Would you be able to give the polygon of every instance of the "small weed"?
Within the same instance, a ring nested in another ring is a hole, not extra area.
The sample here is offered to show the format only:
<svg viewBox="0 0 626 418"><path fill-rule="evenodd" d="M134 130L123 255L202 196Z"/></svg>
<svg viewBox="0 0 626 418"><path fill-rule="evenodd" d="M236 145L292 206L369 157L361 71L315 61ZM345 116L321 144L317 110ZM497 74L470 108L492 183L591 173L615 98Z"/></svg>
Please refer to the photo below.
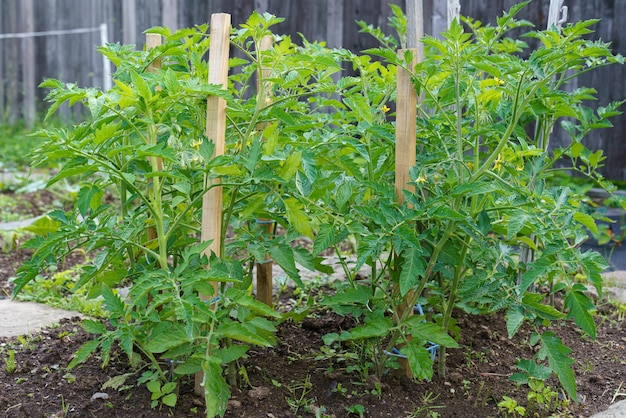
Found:
<svg viewBox="0 0 626 418"><path fill-rule="evenodd" d="M12 350L8 350L8 357L4 358L5 366L5 370L6 372L11 374L16 372L17 370L17 364L15 358L15 351L11 349Z"/></svg>
<svg viewBox="0 0 626 418"><path fill-rule="evenodd" d="M363 405L359 404L355 404L349 406L345 408L348 413L348 415L356 415L360 418L363 418L365 413L365 408Z"/></svg>
<svg viewBox="0 0 626 418"><path fill-rule="evenodd" d="M434 401L439 397L439 394L435 395L432 391L426 391L422 396L422 401L421 405L412 411L406 418L415 418L424 417L435 418L439 417L439 413L434 410L444 408L446 407L442 405L434 405Z"/></svg>
<svg viewBox="0 0 626 418"><path fill-rule="evenodd" d="M68 415L70 407L69 403L66 403L65 397L61 396L61 401L62 413L61 417L66 418Z"/></svg>
<svg viewBox="0 0 626 418"><path fill-rule="evenodd" d="M526 414L526 410L523 406L519 405L516 400L505 395L502 400L497 405L504 415L503 416L507 418L510 417L524 417Z"/></svg>
<svg viewBox="0 0 626 418"><path fill-rule="evenodd" d="M344 396L347 394L348 390L347 388L343 386L339 381L337 384L332 390L333 393L338 393Z"/></svg>
<svg viewBox="0 0 626 418"><path fill-rule="evenodd" d="M591 373L593 372L595 368L594 364L587 359L585 359L581 369L583 374Z"/></svg>
<svg viewBox="0 0 626 418"><path fill-rule="evenodd" d="M290 394L290 396L285 398L287 403L295 416L300 409L309 409L315 401L315 399L307 397L312 390L312 384L310 380L310 375L307 375L303 382L296 382L286 387Z"/></svg>
<svg viewBox="0 0 626 418"><path fill-rule="evenodd" d="M151 393L151 407L154 408L161 404L171 407L175 407L177 400L177 396L175 392L177 388L177 382L169 382L162 385L159 380L153 380L146 383L146 387Z"/></svg>

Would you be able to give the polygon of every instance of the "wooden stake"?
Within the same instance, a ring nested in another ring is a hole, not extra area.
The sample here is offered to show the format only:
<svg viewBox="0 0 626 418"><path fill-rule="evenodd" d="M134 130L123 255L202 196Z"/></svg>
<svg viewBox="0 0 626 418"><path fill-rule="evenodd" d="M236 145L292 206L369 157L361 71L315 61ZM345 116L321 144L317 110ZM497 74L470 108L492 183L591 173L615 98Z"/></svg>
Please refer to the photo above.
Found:
<svg viewBox="0 0 626 418"><path fill-rule="evenodd" d="M223 89L227 89L228 77L229 39L231 24L231 15L223 13L218 13L211 16L210 31L209 69L208 80L209 84L221 85ZM221 257L222 186L216 186L207 191L203 197L201 237L202 242L211 241L210 246L204 251L209 258L213 252L217 257ZM224 155L225 146L226 106L225 100L211 95L207 101L206 137L215 144L214 156ZM204 389L203 384L204 376L202 372L197 372L195 378L195 393L204 397ZM209 300L217 295L218 288L217 283L213 281L212 285L214 290L212 295L199 295L204 300ZM219 179L207 179L205 181L214 185L220 183Z"/></svg>
<svg viewBox="0 0 626 418"><path fill-rule="evenodd" d="M395 155L396 159L395 172L395 188L397 201L401 204L405 202L404 191L414 192L415 188L410 183L409 169L416 164L416 123L418 98L416 90L411 81L411 72L398 66L397 70L396 89L396 146ZM422 0L407 0L407 43L408 49L399 49L398 54L402 60L406 52L410 51L413 57L410 67L412 71L417 62L423 61L423 47L420 46L419 41L423 36L423 5ZM413 306L400 305L398 309L398 316L412 315ZM406 359L400 358L399 362L407 377L413 377ZM410 292L405 298L411 299Z"/></svg>
<svg viewBox="0 0 626 418"><path fill-rule="evenodd" d="M257 272L257 299L272 307L273 275L272 268L273 264L270 255L266 253L264 262L256 264ZM260 67L259 77L258 94L257 100L263 103L267 103L271 98L271 92L266 91L260 83L271 75L269 70L262 67L262 63L259 63ZM264 227L265 234L269 235L273 233L274 222L270 219L265 218L261 218L256 221ZM273 41L272 37L268 35L262 39L260 46L260 51L267 51L272 47ZM265 124L259 124L258 129L262 131L265 127Z"/></svg>
<svg viewBox="0 0 626 418"><path fill-rule="evenodd" d="M161 45L162 43L162 39L161 35L157 34L148 33L146 36L146 51ZM153 171L160 171L162 168L162 159L157 157L150 157L150 161ZM148 67L147 71L154 72L158 71L161 67L161 59L159 58L151 63ZM150 227L147 231L147 240L150 241L157 239L157 235L155 227ZM152 179L148 180L150 185L154 188ZM154 190L154 194L158 191ZM156 136L154 139L156 140Z"/></svg>
<svg viewBox="0 0 626 418"><path fill-rule="evenodd" d="M162 45L162 39L161 35L152 33L148 33L146 36L146 52L153 48ZM159 58L151 63L148 68L148 72L154 72L158 71L161 67L161 59Z"/></svg>

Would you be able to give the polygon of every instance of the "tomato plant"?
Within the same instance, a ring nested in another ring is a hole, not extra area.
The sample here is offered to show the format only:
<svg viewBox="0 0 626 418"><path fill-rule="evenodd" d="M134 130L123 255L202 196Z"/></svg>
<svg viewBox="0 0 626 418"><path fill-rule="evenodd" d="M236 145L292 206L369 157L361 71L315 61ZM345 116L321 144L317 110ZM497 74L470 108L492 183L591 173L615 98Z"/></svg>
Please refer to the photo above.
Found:
<svg viewBox="0 0 626 418"><path fill-rule="evenodd" d="M578 22L561 30L528 31L541 45L529 53L523 40L508 37L511 30L530 26L515 17L524 3L501 16L495 28L469 19L452 24L441 40L425 37L425 60L413 67L411 53L398 57L394 48L403 43L364 23L361 29L379 38L383 46L360 54L303 40L301 45L269 31L281 19L256 13L230 36L236 53L227 89L207 84L207 25L172 33L164 27L150 30L165 37L165 43L148 51L134 51L131 46L109 45L101 50L116 66L115 86L107 92L48 79L50 115L63 103L84 105L90 117L69 129L43 129L37 134L43 141L33 154L35 165L58 161L60 169L48 184L72 177L82 185L73 211L54 211L32 227L40 234L26 245L35 252L17 273L16 293L48 266L78 248L94 255L93 263L84 266L77 287L88 286L92 297L103 297L112 328L88 319L83 326L98 337L81 348L71 368L99 349L106 365L114 342L121 346L133 364L147 358L152 370L140 380L149 383L156 398L176 403L162 362L176 360L175 376L204 371L207 416L224 414L236 360L244 356L250 344L265 346L275 344L275 325L283 316L251 297L252 267L269 255L300 286L300 268L332 273L324 262L328 249L334 250L348 279L321 303L358 321L353 329L324 337L327 344L350 341L365 347L373 372L382 375L394 350L406 358L415 378L431 379L434 371L433 345L439 346L439 372L445 372L446 349L456 347L455 307L477 315L505 309L510 337L526 322L534 330L530 343L541 345L535 357L519 367L532 379L535 368L555 373L571 398L577 398L569 351L549 328L551 322L571 318L587 335L594 336L593 303L585 291L592 285L601 293L600 273L607 265L597 253L580 251L587 229L595 230L594 219L584 211L581 196L566 186L553 187L549 180L557 170L576 170L609 187L597 172L603 154L589 151L581 141L590 130L610 126L609 118L618 114L618 102L592 110L585 102L594 98L593 88L564 89L578 75L596 67L624 60L603 43L583 40L594 21ZM416 90L422 98L418 111L417 156L403 204L397 202L394 187L394 108L396 70L401 67L410 72ZM203 254L209 243L199 239L202 197L219 176L224 195L220 257ZM208 94L227 100L226 155L213 157L213 142L204 135ZM572 138L568 146L550 149L549 135L558 121ZM355 260L340 250L346 238L355 242ZM403 34L404 16L396 9L392 24ZM564 297L564 309L558 309L549 302L555 293ZM265 36L273 36L274 46L266 51L260 47ZM275 233L269 235L258 219L276 224ZM159 58L162 69L146 71ZM365 265L371 269L366 278L358 274ZM297 244L305 236L313 245ZM426 308L412 316L413 306ZM220 283L217 295L210 282Z"/></svg>

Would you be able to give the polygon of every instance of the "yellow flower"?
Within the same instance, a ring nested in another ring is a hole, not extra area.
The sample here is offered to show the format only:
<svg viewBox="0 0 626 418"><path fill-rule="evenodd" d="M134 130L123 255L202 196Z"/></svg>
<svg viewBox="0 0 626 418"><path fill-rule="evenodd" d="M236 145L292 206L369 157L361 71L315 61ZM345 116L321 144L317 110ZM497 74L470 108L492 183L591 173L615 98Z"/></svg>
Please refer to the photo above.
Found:
<svg viewBox="0 0 626 418"><path fill-rule="evenodd" d="M416 179L416 183L420 184L421 183L425 183L427 180L426 176L422 175L421 175Z"/></svg>
<svg viewBox="0 0 626 418"><path fill-rule="evenodd" d="M388 113L391 109L388 106L384 105L382 106L382 110L384 113Z"/></svg>
<svg viewBox="0 0 626 418"><path fill-rule="evenodd" d="M501 170L503 161L502 158L501 154L498 154L498 156L496 160L494 162L494 169L499 171Z"/></svg>
<svg viewBox="0 0 626 418"><path fill-rule="evenodd" d="M499 79L498 77L494 77L494 81L495 81L497 85L503 85L505 83L504 80Z"/></svg>
<svg viewBox="0 0 626 418"><path fill-rule="evenodd" d="M203 140L202 139L198 139L196 140L192 140L191 145L191 147L196 148L194 149L198 150L200 146L203 142Z"/></svg>

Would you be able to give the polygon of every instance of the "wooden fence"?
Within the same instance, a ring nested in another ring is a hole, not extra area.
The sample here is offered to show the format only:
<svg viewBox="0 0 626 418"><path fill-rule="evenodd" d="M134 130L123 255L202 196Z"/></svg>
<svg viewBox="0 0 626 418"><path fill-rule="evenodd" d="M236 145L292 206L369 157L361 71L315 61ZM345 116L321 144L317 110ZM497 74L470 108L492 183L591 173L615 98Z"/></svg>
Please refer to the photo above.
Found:
<svg viewBox="0 0 626 418"><path fill-rule="evenodd" d="M0 0L0 123L13 123L21 119L31 123L44 109L43 97L46 93L35 86L45 78L51 77L85 86L102 86L105 75L102 58L94 49L101 43L100 24L107 24L109 41L143 46L145 29L159 24L173 29L207 22L212 13L223 12L231 14L233 27L243 23L253 10L266 11L287 19L274 30L278 33L289 34L297 40L300 32L309 40L325 40L330 47L342 46L356 52L376 45L372 38L359 32L354 20L362 20L388 30L387 19L391 13L388 3L404 6L404 0L150 0ZM595 26L594 38L612 42L615 51L626 55L626 31L621 30L626 15L617 12L626 10L626 0L564 0L569 9L569 21L593 18L603 19ZM602 148L608 157L603 173L611 179L626 180L626 140L626 118L616 118L614 129L599 131L587 139L590 148ZM626 98L626 67L612 66L591 73L580 79L580 84L597 88L600 103ZM461 14L486 22L495 23L495 16L514 5L517 0L463 0ZM425 33L437 33L446 26L445 0L424 0L424 14L432 17L424 22ZM522 13L522 17L543 28L547 21L549 0L534 0ZM72 30L80 28L93 30L88 32L17 38L6 35L15 33ZM563 133L556 131L553 141L556 145L568 139Z"/></svg>

